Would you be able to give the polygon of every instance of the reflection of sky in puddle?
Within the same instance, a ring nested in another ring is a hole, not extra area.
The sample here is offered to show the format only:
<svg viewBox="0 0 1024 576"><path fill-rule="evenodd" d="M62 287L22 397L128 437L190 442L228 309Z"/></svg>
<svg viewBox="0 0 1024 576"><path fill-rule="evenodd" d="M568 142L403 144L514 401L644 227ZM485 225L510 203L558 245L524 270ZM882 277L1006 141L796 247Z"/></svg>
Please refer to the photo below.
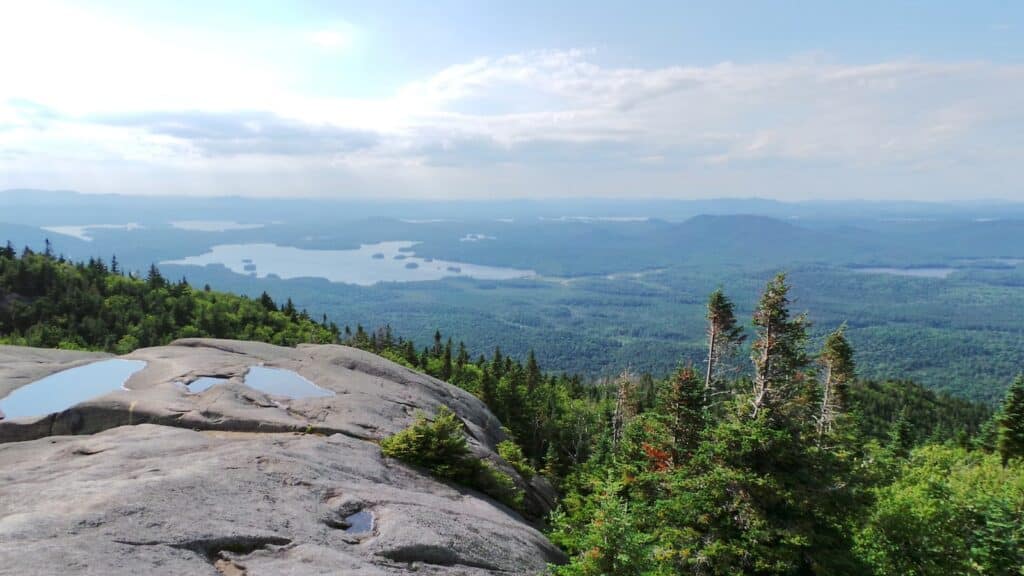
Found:
<svg viewBox="0 0 1024 576"><path fill-rule="evenodd" d="M295 399L335 396L333 392L322 388L293 371L289 370L254 366L247 373L244 380L245 385L268 394L283 396Z"/></svg>
<svg viewBox="0 0 1024 576"><path fill-rule="evenodd" d="M418 243L407 241L391 241L365 245L357 249L341 250L313 250L267 244L235 244L213 246L207 253L178 260L162 262L162 264L193 265L201 266L220 264L239 274L251 274L261 278L272 274L284 279L307 277L360 285L371 285L381 282L401 282L438 280L446 277L461 276L490 280L500 280L530 277L536 274L531 270L486 266L418 257L410 249Z"/></svg>
<svg viewBox="0 0 1024 576"><path fill-rule="evenodd" d="M206 377L204 376L192 381L187 384L187 387L190 393L200 393L218 384L226 383L228 380L227 378L213 377Z"/></svg>
<svg viewBox="0 0 1024 576"><path fill-rule="evenodd" d="M364 510L348 516L345 518L345 522L350 526L344 530L346 533L355 535L362 534L367 534L373 532L373 523L374 519L372 513Z"/></svg>
<svg viewBox="0 0 1024 576"><path fill-rule="evenodd" d="M17 418L39 416L63 411L79 403L122 388L130 376L146 366L145 362L136 360L111 359L92 363L55 373L15 390L0 401L0 409L7 418Z"/></svg>

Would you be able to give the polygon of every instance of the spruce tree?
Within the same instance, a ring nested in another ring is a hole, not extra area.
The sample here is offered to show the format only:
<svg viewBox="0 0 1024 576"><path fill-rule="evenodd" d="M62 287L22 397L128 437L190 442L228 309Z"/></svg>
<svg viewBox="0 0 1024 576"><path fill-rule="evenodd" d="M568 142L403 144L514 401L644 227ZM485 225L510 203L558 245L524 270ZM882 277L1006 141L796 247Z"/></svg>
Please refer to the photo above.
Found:
<svg viewBox="0 0 1024 576"><path fill-rule="evenodd" d="M442 380L447 381L451 379L453 372L452 343L450 337L443 349L442 371L440 377Z"/></svg>
<svg viewBox="0 0 1024 576"><path fill-rule="evenodd" d="M440 357L442 353L443 349L442 342L442 336L439 330L435 330L434 341L432 352L433 357Z"/></svg>
<svg viewBox="0 0 1024 576"><path fill-rule="evenodd" d="M717 289L710 295L707 305L707 342L708 352L706 362L705 382L704 387L705 403L710 402L710 397L715 391L721 365L736 349L742 342L744 338L742 326L738 325L734 313L734 305L721 289Z"/></svg>
<svg viewBox="0 0 1024 576"><path fill-rule="evenodd" d="M703 390L696 372L691 365L680 368L664 385L659 400L660 410L668 420L668 425L674 441L677 461L692 454L697 447L705 424L705 407Z"/></svg>
<svg viewBox="0 0 1024 576"><path fill-rule="evenodd" d="M908 457L910 452L913 447L915 442L910 422L908 407L904 406L900 412L890 431L890 448L895 455L904 458Z"/></svg>
<svg viewBox="0 0 1024 576"><path fill-rule="evenodd" d="M528 354L526 369L526 379L527 391L532 394L540 382L542 376L533 350L531 349Z"/></svg>
<svg viewBox="0 0 1024 576"><path fill-rule="evenodd" d="M754 386L751 402L753 410L751 415L754 419L765 409L772 411L783 407L801 391L806 369L810 363L805 350L808 323L804 314L791 318L789 308L789 288L785 274L781 273L769 281L755 311L753 322L757 331L757 337L752 347L752 359L754 366Z"/></svg>
<svg viewBox="0 0 1024 576"><path fill-rule="evenodd" d="M998 435L997 446L1003 462L1004 466L1012 459L1024 457L1024 375L1019 375L1014 381L1007 393L1001 412L998 418Z"/></svg>
<svg viewBox="0 0 1024 576"><path fill-rule="evenodd" d="M852 347L845 336L845 324L827 336L818 359L822 369L821 382L821 399L819 413L817 417L817 428L819 443L823 435L832 431L838 415L844 411L847 401L848 387L855 377L855 366Z"/></svg>

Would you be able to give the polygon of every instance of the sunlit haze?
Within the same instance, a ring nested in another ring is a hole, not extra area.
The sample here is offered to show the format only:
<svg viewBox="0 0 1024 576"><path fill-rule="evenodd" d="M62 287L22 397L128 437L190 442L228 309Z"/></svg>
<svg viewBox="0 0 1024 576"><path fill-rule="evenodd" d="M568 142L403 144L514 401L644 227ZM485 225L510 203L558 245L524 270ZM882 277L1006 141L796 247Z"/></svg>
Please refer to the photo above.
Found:
<svg viewBox="0 0 1024 576"><path fill-rule="evenodd" d="M763 197L792 200L813 199L1024 200L1024 63L1021 58L1024 5L1006 2L858 2L842 7L816 2L680 2L591 3L587 2L335 2L253 3L43 2L7 2L0 26L0 188L70 189L95 193L462 199L581 197Z"/></svg>

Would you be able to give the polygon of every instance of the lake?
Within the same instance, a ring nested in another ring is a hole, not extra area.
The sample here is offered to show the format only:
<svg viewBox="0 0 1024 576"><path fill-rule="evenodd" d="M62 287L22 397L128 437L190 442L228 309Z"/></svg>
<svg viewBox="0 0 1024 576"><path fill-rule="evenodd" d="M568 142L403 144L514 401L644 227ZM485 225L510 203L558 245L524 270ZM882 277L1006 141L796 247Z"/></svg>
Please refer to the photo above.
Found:
<svg viewBox="0 0 1024 576"><path fill-rule="evenodd" d="M262 278L272 274L284 279L308 277L326 279L330 281L368 286L382 282L405 282L437 280L448 277L461 276L489 280L500 280L533 277L536 273L531 270L486 266L418 257L410 250L419 242L407 241L389 241L372 244L365 244L356 249L340 250L312 250L265 243L216 245L204 254L171 261L165 261L160 264L202 266L220 264L239 274L247 274Z"/></svg>
<svg viewBox="0 0 1024 576"><path fill-rule="evenodd" d="M146 366L146 362L135 360L111 359L96 362L55 373L22 387L16 389L0 401L0 410L8 419L41 416L62 411L84 401L121 389L130 376Z"/></svg>
<svg viewBox="0 0 1024 576"><path fill-rule="evenodd" d="M867 267L865 268L851 268L852 272L868 274L883 274L909 277L930 278L944 279L954 272L955 268L943 267L904 268L888 267Z"/></svg>
<svg viewBox="0 0 1024 576"><path fill-rule="evenodd" d="M94 239L89 235L89 230L98 229L122 230L129 231L141 229L143 227L136 223L130 223L126 224L98 224L76 225L50 226L43 226L41 229L91 242Z"/></svg>
<svg viewBox="0 0 1024 576"><path fill-rule="evenodd" d="M245 224L227 220L180 220L180 221L170 221L171 226L178 229L189 231L212 232L221 232L241 230L247 230L263 228L264 224Z"/></svg>

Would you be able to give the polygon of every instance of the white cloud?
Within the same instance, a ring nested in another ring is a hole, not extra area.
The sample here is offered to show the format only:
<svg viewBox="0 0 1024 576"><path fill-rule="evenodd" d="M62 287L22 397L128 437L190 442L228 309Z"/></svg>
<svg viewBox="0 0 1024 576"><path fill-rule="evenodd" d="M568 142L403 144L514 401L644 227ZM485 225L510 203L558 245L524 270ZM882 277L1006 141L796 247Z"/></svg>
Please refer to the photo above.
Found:
<svg viewBox="0 0 1024 576"><path fill-rule="evenodd" d="M573 194L717 195L721 194L810 196L838 188L859 196L962 194L967 183L989 195L1021 194L1024 177L1015 169L1024 159L1019 135L1024 129L1024 64L903 60L850 65L818 57L766 62L636 68L602 66L593 51L546 51L468 60L407 84L387 97L312 96L297 88L287 69L229 50L182 30L144 30L108 17L59 4L22 3L7 10L0 29L0 188L26 185L155 192L175 181L201 192L287 193L371 190L381 194L475 196L484 192L520 195ZM338 22L306 36L309 43L326 50L344 50L352 45L352 27ZM764 189L774 179L784 179L786 189Z"/></svg>
<svg viewBox="0 0 1024 576"><path fill-rule="evenodd" d="M316 31L309 35L309 41L314 45L326 51L338 51L343 50L351 46L353 41L353 35L352 26L345 24L338 24L333 27Z"/></svg>

